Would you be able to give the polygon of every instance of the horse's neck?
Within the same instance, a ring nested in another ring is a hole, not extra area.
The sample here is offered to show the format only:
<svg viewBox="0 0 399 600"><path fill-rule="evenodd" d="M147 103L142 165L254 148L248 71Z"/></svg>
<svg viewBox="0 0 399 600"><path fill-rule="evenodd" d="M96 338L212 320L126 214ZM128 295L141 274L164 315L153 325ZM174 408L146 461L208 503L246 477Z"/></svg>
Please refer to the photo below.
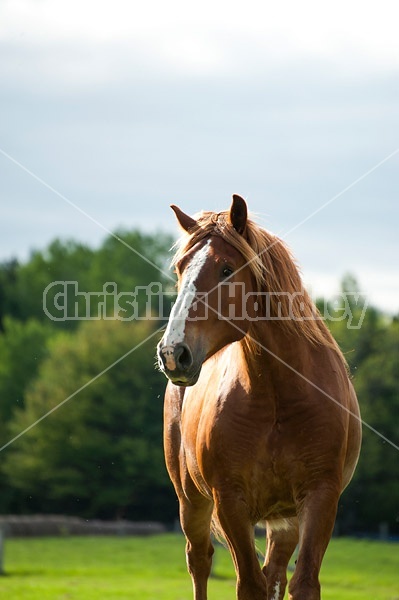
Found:
<svg viewBox="0 0 399 600"><path fill-rule="evenodd" d="M277 386L283 386L290 374L297 372L304 374L310 370L310 362L313 351L309 342L292 333L287 333L280 327L278 322L270 322L261 327L254 328L242 343L243 351L248 370L252 378L256 378L262 386L265 379L274 381Z"/></svg>

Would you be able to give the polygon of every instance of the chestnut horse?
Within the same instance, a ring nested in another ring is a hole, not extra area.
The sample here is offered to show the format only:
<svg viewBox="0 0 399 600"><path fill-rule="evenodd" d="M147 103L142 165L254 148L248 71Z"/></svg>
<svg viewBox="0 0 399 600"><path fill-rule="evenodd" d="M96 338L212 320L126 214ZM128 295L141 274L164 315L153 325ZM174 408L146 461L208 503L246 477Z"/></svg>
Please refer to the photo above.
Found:
<svg viewBox="0 0 399 600"><path fill-rule="evenodd" d="M237 577L237 600L283 600L287 582L287 564L299 542L299 551L295 570L289 585L289 599L294 600L320 600L319 569L333 530L339 496L352 477L358 459L361 437L361 425L357 401L347 370L346 361L303 286L296 266L284 242L248 219L246 201L235 195L229 211L218 213L205 212L195 219L172 207L185 234L178 245L174 260L179 292L158 350L159 367L169 379L165 395L164 432L166 464L179 499L181 523L186 539L187 566L192 578L195 600L206 600L213 549L211 541L212 524L225 537L233 559ZM264 565L260 566L254 544L254 525L262 520L266 522L267 550Z"/></svg>

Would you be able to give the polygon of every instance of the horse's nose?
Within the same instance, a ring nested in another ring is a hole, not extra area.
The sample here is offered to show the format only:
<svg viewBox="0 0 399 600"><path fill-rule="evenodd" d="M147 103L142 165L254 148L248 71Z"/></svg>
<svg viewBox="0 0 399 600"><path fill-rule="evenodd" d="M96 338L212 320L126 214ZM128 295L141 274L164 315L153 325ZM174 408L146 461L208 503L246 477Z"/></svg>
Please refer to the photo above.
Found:
<svg viewBox="0 0 399 600"><path fill-rule="evenodd" d="M193 363L193 359L192 354L187 344L180 343L175 346L174 353L177 368L184 372L191 368Z"/></svg>
<svg viewBox="0 0 399 600"><path fill-rule="evenodd" d="M193 356L187 344L183 343L179 343L174 346L167 346L159 347L158 354L160 361L160 366L164 368L166 371L176 373L183 373L190 369L193 363Z"/></svg>

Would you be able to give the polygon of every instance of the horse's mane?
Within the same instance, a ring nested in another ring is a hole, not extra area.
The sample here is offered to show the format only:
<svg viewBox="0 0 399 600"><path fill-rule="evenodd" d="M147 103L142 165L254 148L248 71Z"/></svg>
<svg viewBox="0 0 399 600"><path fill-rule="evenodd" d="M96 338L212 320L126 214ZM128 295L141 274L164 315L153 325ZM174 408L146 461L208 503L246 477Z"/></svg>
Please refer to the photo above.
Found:
<svg viewBox="0 0 399 600"><path fill-rule="evenodd" d="M303 285L297 264L286 244L279 238L256 224L253 220L248 218L244 236L238 233L229 221L229 213L225 211L220 213L203 212L195 216L197 225L176 242L172 265L176 265L193 246L209 235L218 235L240 252L247 263L255 280L260 301L266 311L264 292L269 292L267 310L271 319L279 320L282 328L288 333L304 337L312 344L327 346L334 350L346 366L346 360L316 307ZM251 335L259 322L254 321L249 333Z"/></svg>

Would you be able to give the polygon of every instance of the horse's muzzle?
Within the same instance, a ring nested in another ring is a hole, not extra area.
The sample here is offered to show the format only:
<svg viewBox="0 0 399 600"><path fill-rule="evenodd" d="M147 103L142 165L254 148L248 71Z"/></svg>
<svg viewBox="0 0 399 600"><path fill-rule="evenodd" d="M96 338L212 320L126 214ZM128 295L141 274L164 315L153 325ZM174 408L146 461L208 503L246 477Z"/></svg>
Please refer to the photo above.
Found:
<svg viewBox="0 0 399 600"><path fill-rule="evenodd" d="M200 369L196 368L191 350L188 345L182 342L172 346L166 346L159 342L157 350L158 361L160 369L175 385L186 386L194 385L198 379Z"/></svg>

